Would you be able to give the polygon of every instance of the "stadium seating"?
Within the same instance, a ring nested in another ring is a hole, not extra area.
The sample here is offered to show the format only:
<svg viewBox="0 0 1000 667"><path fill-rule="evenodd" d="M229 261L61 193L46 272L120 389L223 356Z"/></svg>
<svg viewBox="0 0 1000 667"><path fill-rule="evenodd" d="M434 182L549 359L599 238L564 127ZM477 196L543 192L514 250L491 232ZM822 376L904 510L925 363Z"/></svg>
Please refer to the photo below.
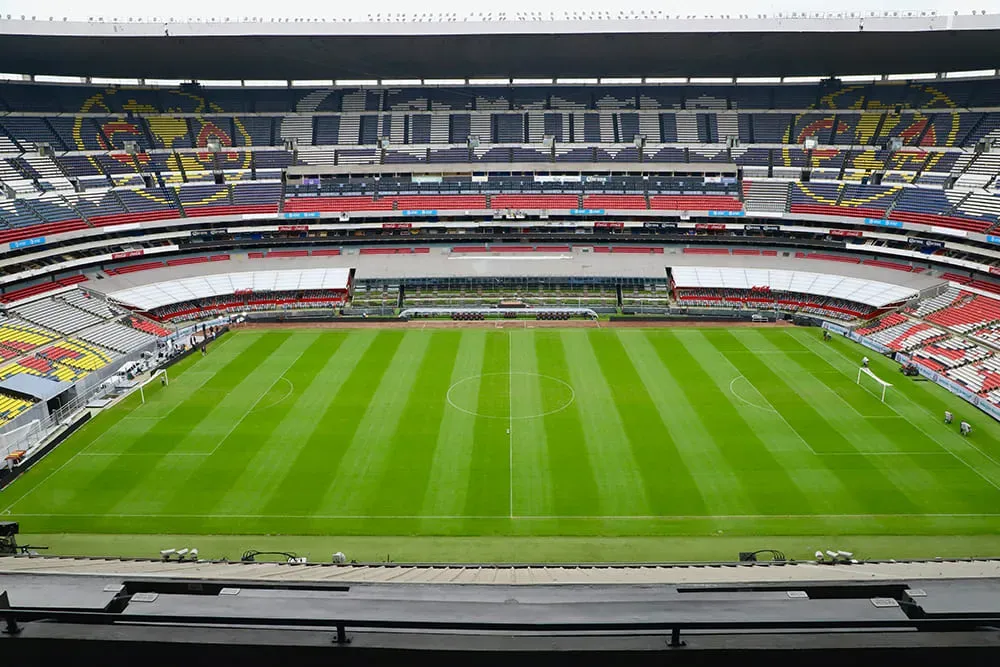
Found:
<svg viewBox="0 0 1000 667"><path fill-rule="evenodd" d="M870 338L892 350L899 351L908 351L948 336L945 331L922 322L907 321L877 331L871 334Z"/></svg>
<svg viewBox="0 0 1000 667"><path fill-rule="evenodd" d="M576 209L581 207L578 195L535 195L531 194L517 195L496 194L491 196L491 206L495 209Z"/></svg>
<svg viewBox="0 0 1000 667"><path fill-rule="evenodd" d="M106 322L76 334L81 340L96 344L119 353L124 354L137 350L155 341L155 337L131 327L115 322Z"/></svg>
<svg viewBox="0 0 1000 667"><path fill-rule="evenodd" d="M777 308L787 311L812 313L829 318L847 321L869 317L875 309L867 305L836 298L792 292L775 291L758 289L712 288L677 288L674 293L680 305L687 306L714 307L737 307L770 310Z"/></svg>
<svg viewBox="0 0 1000 667"><path fill-rule="evenodd" d="M891 313L875 321L870 325L856 329L855 332L860 335L867 336L892 327L908 322L907 318L903 315L899 313Z"/></svg>
<svg viewBox="0 0 1000 667"><path fill-rule="evenodd" d="M583 198L583 208L588 209L633 210L640 209L645 210L647 206L646 198L641 195L585 195Z"/></svg>
<svg viewBox="0 0 1000 667"><path fill-rule="evenodd" d="M17 196L0 196L0 243L87 229L223 215L267 215L369 211L458 211L487 209L569 209L816 214L884 220L983 233L997 225L1000 203L996 188L1000 160L995 152L975 152L977 142L1000 134L1000 112L969 110L1000 99L1000 81L986 79L974 81L802 85L521 86L445 88L223 89L193 92L169 86L156 88L5 82L0 132L0 190ZM338 166L448 162L466 163L581 164L644 164L651 168L648 178L599 175L566 182L544 181L524 173L473 181L449 176L433 184L385 175L380 180L324 179L323 185L283 183L282 170L291 165ZM744 168L742 189L727 176L657 175L657 164L673 169L679 165L739 165ZM15 284L1 298L8 303L74 284L36 278L33 285ZM143 262L106 269L109 275L145 270L162 264ZM867 265L908 272L907 264L870 259ZM977 279L971 286L1000 293L1000 285ZM224 150L212 154L205 150L209 136L219 140ZM892 151L885 147L890 138L899 138L907 149ZM802 141L815 136L821 146L807 150ZM135 156L123 149L133 140L140 150ZM389 149L375 144L382 136L392 139ZM725 144L729 135L739 136L739 147ZM800 182L805 168L813 170L809 183ZM52 155L37 152L44 143L54 150ZM299 140L297 149L284 144L290 137ZM167 267L194 260L167 260Z"/></svg>
<svg viewBox="0 0 1000 667"><path fill-rule="evenodd" d="M657 210L721 211L738 211L742 209L742 202L735 197L715 195L658 195L650 198L650 209Z"/></svg>
<svg viewBox="0 0 1000 667"><path fill-rule="evenodd" d="M982 361L952 369L948 369L945 373L949 378L961 384L971 391L986 398L994 405L1000 405L1000 358L992 356Z"/></svg>
<svg viewBox="0 0 1000 667"><path fill-rule="evenodd" d="M967 293L955 287L950 287L935 297L920 302L917 307L914 313L916 317L921 318L931 313L938 311L951 305L958 299ZM945 276L941 276L946 279Z"/></svg>
<svg viewBox="0 0 1000 667"><path fill-rule="evenodd" d="M46 344L57 338L58 334L21 320L3 316L0 320L0 355L7 359Z"/></svg>
<svg viewBox="0 0 1000 667"><path fill-rule="evenodd" d="M148 320L135 317L131 317L126 321L130 326L140 331L158 337L168 336L171 332L165 328Z"/></svg>
<svg viewBox="0 0 1000 667"><path fill-rule="evenodd" d="M84 310L74 307L63 301L52 298L48 298L31 302L14 308L12 312L24 319L61 333L68 334L101 322L101 318Z"/></svg>
<svg viewBox="0 0 1000 667"><path fill-rule="evenodd" d="M782 213L787 210L790 186L788 182L780 181L743 181L744 206L748 212L777 212Z"/></svg>
<svg viewBox="0 0 1000 667"><path fill-rule="evenodd" d="M9 291L0 296L0 301L7 303L12 303L48 292L78 284L87 280L86 276L80 275L79 275L37 283L33 285Z"/></svg>
<svg viewBox="0 0 1000 667"><path fill-rule="evenodd" d="M58 298L74 307L88 312L102 318L109 318L117 315L104 300L92 296L81 290L77 289L60 294Z"/></svg>
<svg viewBox="0 0 1000 667"><path fill-rule="evenodd" d="M0 426L10 422L26 410L34 405L33 401L28 400L5 393L0 392Z"/></svg>
<svg viewBox="0 0 1000 667"><path fill-rule="evenodd" d="M393 201L386 199L377 200L372 197L297 197L284 200L284 208L285 212L345 212L367 210L391 210L393 206Z"/></svg>
<svg viewBox="0 0 1000 667"><path fill-rule="evenodd" d="M1000 301L983 296L966 292L962 294L948 306L926 315L925 320L963 333L968 332L1000 320Z"/></svg>
<svg viewBox="0 0 1000 667"><path fill-rule="evenodd" d="M949 337L926 345L914 351L912 356L917 361L935 370L940 371L953 368L984 359L993 354L989 349L958 337Z"/></svg>
<svg viewBox="0 0 1000 667"><path fill-rule="evenodd" d="M102 368L112 361L115 355L97 346L80 339L66 339L44 349L38 352L37 356L70 368L82 375Z"/></svg>

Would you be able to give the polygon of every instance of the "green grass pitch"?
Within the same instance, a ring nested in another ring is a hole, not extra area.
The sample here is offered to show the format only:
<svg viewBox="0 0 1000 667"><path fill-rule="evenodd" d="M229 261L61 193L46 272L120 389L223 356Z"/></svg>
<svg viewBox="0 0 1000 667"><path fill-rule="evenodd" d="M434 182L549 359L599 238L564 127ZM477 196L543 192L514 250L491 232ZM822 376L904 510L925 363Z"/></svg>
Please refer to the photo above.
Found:
<svg viewBox="0 0 1000 667"><path fill-rule="evenodd" d="M873 354L873 370L893 384L884 403L854 381L863 349L839 337L827 344L814 328L564 329L249 330L231 334L170 370L170 387L148 386L144 405L137 394L98 416L0 494L0 512L36 541L64 551L150 555L170 539L202 546L203 556L259 545L295 546L320 558L341 544L353 547L352 557L418 560L682 560L690 557L734 559L738 549L775 547L802 558L814 549L840 545L868 556L999 555L1000 544L1000 424L930 383L903 378L895 364ZM973 422L973 436L965 438L941 420L945 408Z"/></svg>

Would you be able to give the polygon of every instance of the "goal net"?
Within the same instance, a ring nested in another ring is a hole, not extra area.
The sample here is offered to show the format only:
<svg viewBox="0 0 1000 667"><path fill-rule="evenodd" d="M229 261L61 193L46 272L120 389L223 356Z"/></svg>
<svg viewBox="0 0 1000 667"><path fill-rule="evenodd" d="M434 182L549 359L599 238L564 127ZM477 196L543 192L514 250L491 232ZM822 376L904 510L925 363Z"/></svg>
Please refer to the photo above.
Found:
<svg viewBox="0 0 1000 667"><path fill-rule="evenodd" d="M868 368L864 367L860 367L858 372L857 381L858 384L864 386L878 395L883 403L885 401L886 389L894 385L883 380L876 375Z"/></svg>

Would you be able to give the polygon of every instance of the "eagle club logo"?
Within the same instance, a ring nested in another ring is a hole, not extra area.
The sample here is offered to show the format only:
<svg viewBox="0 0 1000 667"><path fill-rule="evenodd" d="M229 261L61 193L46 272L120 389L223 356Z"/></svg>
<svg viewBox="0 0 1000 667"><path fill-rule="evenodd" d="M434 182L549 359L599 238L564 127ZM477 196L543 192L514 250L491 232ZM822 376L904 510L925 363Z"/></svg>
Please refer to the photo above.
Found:
<svg viewBox="0 0 1000 667"><path fill-rule="evenodd" d="M73 137L77 151L108 151L106 163L100 164L97 155L89 155L88 159L97 171L115 174L143 171L171 172L177 176L163 176L166 183L179 183L181 170L188 173L250 169L251 159L249 151L226 150L237 145L252 146L252 138L241 120L198 94L186 91L121 87L104 89L83 101L79 115L74 118ZM169 203L164 198L144 190L136 190L137 194L162 203ZM141 151L134 155L125 152L125 146L128 141L136 142ZM206 149L211 139L217 140L221 148L217 154ZM223 197L213 194L200 203L208 204ZM149 153L144 147L153 150L171 152Z"/></svg>
<svg viewBox="0 0 1000 667"><path fill-rule="evenodd" d="M876 88L864 86L847 86L823 96L805 112L797 115L792 126L791 145L801 146L809 138L816 138L820 144L830 144L833 136L838 145L868 146L877 132L879 138L896 137L902 141L903 149L887 153L877 150L855 153L853 168L867 171L933 169L943 153L923 151L922 146L954 146L959 133L960 119L958 114L942 113L934 117L916 109L940 109L944 112L958 107L947 95L930 85L902 85ZM811 150L807 159L809 168L839 168L843 151L827 148ZM793 164L793 154L790 146L781 150L783 166L802 166ZM890 94L888 99L867 96L873 90L881 94Z"/></svg>

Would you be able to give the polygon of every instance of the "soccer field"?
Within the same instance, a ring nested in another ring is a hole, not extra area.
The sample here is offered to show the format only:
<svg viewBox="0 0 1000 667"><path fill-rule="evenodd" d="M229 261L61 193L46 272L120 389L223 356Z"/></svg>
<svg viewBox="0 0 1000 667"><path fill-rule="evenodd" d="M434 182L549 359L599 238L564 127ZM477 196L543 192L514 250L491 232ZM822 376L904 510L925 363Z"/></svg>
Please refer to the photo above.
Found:
<svg viewBox="0 0 1000 667"><path fill-rule="evenodd" d="M148 386L144 405L137 394L98 416L0 494L0 512L42 543L64 533L96 536L93 545L122 544L113 535L372 536L398 546L398 538L533 538L595 538L604 542L655 537L741 537L743 546L799 549L809 536L856 536L844 545L865 544L859 536L901 536L948 548L948 539L977 537L977 549L1000 546L1000 425L933 384L902 377L895 364L873 354L872 370L895 385L880 403L874 386L855 383L862 348L840 338L825 343L816 328L476 329L249 330L228 334L208 350L170 369L170 387ZM572 554L538 548L520 560L573 560ZM965 417L973 423L972 437L959 436L956 422ZM492 560L484 541L469 559ZM957 414L955 426L941 423L945 408Z"/></svg>

